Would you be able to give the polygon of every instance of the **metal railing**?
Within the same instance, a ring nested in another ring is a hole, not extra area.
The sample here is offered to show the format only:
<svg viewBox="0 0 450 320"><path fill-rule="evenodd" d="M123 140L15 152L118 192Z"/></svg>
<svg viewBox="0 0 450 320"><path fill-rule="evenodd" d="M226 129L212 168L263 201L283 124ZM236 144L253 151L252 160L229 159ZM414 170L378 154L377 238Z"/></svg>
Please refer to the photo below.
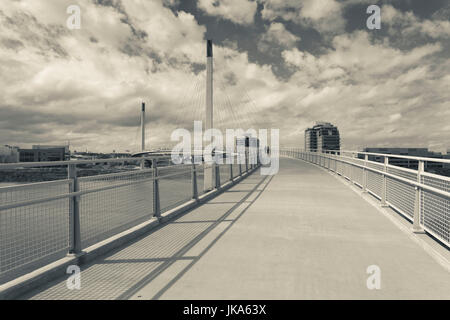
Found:
<svg viewBox="0 0 450 320"><path fill-rule="evenodd" d="M163 159L152 157L130 158L7 164L0 164L0 173L4 169L63 166L67 168L67 179L45 182L30 183L4 187L0 187L0 284L62 258L69 253L77 254L88 247L155 217L158 218L163 213L193 199L198 200L203 191L203 174L204 164L189 164L158 166L158 162ZM249 165L235 164L214 164L216 180L215 189L221 189L224 184L235 180L257 166ZM137 164L135 170L89 176L78 176L81 165L122 163L133 162ZM148 168L144 167L146 162L153 164Z"/></svg>
<svg viewBox="0 0 450 320"><path fill-rule="evenodd" d="M325 168L343 177L361 188L363 192L367 192L379 199L382 206L391 207L413 223L413 231L419 233L425 231L448 247L450 246L450 178L445 176L431 173L425 171L425 164L439 162L445 164L450 164L450 160L434 158L411 157L407 156L350 151L328 151L324 153L314 152L308 152L294 148L284 148L280 150L280 155L303 160ZM393 165L390 160L398 159L410 160L417 163L417 170ZM368 159L371 156L383 159L382 163Z"/></svg>

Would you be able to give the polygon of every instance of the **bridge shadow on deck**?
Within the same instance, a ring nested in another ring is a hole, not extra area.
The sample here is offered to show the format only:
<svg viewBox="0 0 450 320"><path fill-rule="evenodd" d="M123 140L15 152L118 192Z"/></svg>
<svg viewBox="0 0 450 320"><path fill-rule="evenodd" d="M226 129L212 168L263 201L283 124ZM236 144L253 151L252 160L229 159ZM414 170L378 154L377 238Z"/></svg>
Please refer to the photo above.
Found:
<svg viewBox="0 0 450 320"><path fill-rule="evenodd" d="M175 219L159 226L150 233L140 237L124 246L110 252L106 255L92 262L81 267L81 289L68 290L66 283L69 275L60 278L21 297L21 299L128 299L157 299L182 277L219 240L258 198L273 178L254 174L246 178L245 183L238 184L201 206L181 215ZM145 296L135 294L144 288L148 288Z"/></svg>

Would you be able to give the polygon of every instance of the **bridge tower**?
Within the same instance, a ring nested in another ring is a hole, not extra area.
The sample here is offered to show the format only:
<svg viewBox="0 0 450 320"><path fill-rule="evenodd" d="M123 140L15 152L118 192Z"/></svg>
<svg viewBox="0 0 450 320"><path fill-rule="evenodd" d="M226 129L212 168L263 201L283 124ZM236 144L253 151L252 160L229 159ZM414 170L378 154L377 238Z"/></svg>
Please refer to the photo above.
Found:
<svg viewBox="0 0 450 320"><path fill-rule="evenodd" d="M212 129L214 125L213 120L213 55L212 40L207 40L207 65L206 88L206 115L205 130ZM205 162L204 173L204 191L212 190L214 186L214 175L213 164Z"/></svg>
<svg viewBox="0 0 450 320"><path fill-rule="evenodd" d="M141 152L144 152L145 150L145 102L142 102L141 117Z"/></svg>

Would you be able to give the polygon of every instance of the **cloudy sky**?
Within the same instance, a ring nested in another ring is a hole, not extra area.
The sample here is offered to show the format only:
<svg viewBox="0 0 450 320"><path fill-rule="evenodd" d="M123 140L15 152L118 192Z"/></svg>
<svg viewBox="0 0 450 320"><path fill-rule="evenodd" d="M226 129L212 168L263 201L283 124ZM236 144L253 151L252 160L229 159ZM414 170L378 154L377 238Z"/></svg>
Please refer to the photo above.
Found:
<svg viewBox="0 0 450 320"><path fill-rule="evenodd" d="M234 127L279 128L282 145L303 147L303 131L318 121L328 121L338 126L344 150L372 146L427 147L440 152L450 148L450 2L446 0L360 0L25 0L1 0L0 8L0 143L27 147L33 144L60 144L69 141L73 150L112 151L137 150L140 103L146 100L149 147L169 143L171 132L178 127L191 128L194 119L202 119L205 100L205 39L212 38L215 46L215 120L219 128ZM371 3L381 6L381 30L368 30L366 9ZM67 6L76 4L81 8L81 30L67 28Z"/></svg>

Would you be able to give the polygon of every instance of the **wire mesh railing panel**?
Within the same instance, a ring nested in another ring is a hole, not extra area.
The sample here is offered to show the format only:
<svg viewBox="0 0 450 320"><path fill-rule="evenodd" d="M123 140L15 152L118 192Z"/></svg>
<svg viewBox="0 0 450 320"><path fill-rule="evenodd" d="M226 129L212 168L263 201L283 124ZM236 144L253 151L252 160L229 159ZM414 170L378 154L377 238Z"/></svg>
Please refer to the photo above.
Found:
<svg viewBox="0 0 450 320"><path fill-rule="evenodd" d="M335 159L331 159L330 166L331 169L335 171L336 171L336 167L337 161Z"/></svg>
<svg viewBox="0 0 450 320"><path fill-rule="evenodd" d="M386 199L390 205L391 205L401 213L406 216L410 219L412 219L414 215L415 195L415 188L414 186L390 177L387 177L387 190Z"/></svg>
<svg viewBox="0 0 450 320"><path fill-rule="evenodd" d="M233 173L233 178L235 178L239 176L240 172L239 168L239 164L235 163L234 163L232 167Z"/></svg>
<svg viewBox="0 0 450 320"><path fill-rule="evenodd" d="M360 185L363 185L363 169L360 167L354 167L353 170L353 177L354 181Z"/></svg>
<svg viewBox="0 0 450 320"><path fill-rule="evenodd" d="M377 196L381 198L383 184L382 175L378 173L370 171L368 171L367 174L367 189Z"/></svg>
<svg viewBox="0 0 450 320"><path fill-rule="evenodd" d="M362 171L362 167L364 167L364 160L357 158L352 158L350 159L349 159L351 163L355 164L354 168L360 168Z"/></svg>
<svg viewBox="0 0 450 320"><path fill-rule="evenodd" d="M127 172L98 175L83 177L78 177L79 187L79 191L86 191L104 187L112 186L119 186L127 183L138 182L144 179L148 179L153 177L153 169L146 169L142 170L136 170Z"/></svg>
<svg viewBox="0 0 450 320"><path fill-rule="evenodd" d="M42 266L51 259L62 257L68 252L70 238L69 229L70 209L70 198L63 198L54 200L2 210L0 210L0 283L7 281L20 275L22 271ZM4 205L70 193L70 181L65 180L54 183L39 183L9 188L2 188L0 204Z"/></svg>
<svg viewBox="0 0 450 320"><path fill-rule="evenodd" d="M341 174L341 167L342 165L341 161L335 160L335 172L339 174Z"/></svg>
<svg viewBox="0 0 450 320"><path fill-rule="evenodd" d="M384 169L384 164L379 163L371 161L367 161L367 167L381 171L385 170Z"/></svg>
<svg viewBox="0 0 450 320"><path fill-rule="evenodd" d="M388 166L390 167L387 167L387 172L406 179L413 181L417 181L417 171L407 169L403 168L393 168L392 166Z"/></svg>
<svg viewBox="0 0 450 320"><path fill-rule="evenodd" d="M219 165L220 181L221 185L222 185L230 180L230 165L226 164L221 164Z"/></svg>
<svg viewBox="0 0 450 320"><path fill-rule="evenodd" d="M153 171L149 169L131 172L127 174L112 174L104 176L83 177L78 179L80 191L91 190L96 188L109 187L113 188L81 195L79 203L80 213L81 242L83 248L87 247L95 243L106 239L116 234L143 222L148 219L153 215ZM132 184L121 186L119 185L128 183Z"/></svg>
<svg viewBox="0 0 450 320"><path fill-rule="evenodd" d="M190 200L193 196L192 191L192 181L191 172L189 169L185 170L174 176L167 177L159 179L159 188L160 202L161 212L164 212L174 208L183 203ZM198 184L198 191L203 190L203 184Z"/></svg>
<svg viewBox="0 0 450 320"><path fill-rule="evenodd" d="M191 170L192 166L191 164L183 164L179 165L176 165L164 167L159 167L158 170L158 176L165 177L163 176L171 175L175 175L179 173L181 174L190 170Z"/></svg>
<svg viewBox="0 0 450 320"><path fill-rule="evenodd" d="M199 196L205 193L204 188L204 167L203 165L201 166L197 166L197 188L198 194Z"/></svg>
<svg viewBox="0 0 450 320"><path fill-rule="evenodd" d="M351 176L352 165L351 165L347 163L343 163L343 175L346 177L350 178Z"/></svg>
<svg viewBox="0 0 450 320"><path fill-rule="evenodd" d="M67 194L70 191L68 187L70 182L69 180L60 180L58 181L33 183L21 185L4 187L0 187L0 204L4 205L13 203L39 199L63 194Z"/></svg>
<svg viewBox="0 0 450 320"><path fill-rule="evenodd" d="M425 229L429 230L437 237L448 244L450 243L450 199L423 189L421 199L421 221ZM422 176L422 183L443 191L450 192L450 181L442 177L442 178L430 176Z"/></svg>

